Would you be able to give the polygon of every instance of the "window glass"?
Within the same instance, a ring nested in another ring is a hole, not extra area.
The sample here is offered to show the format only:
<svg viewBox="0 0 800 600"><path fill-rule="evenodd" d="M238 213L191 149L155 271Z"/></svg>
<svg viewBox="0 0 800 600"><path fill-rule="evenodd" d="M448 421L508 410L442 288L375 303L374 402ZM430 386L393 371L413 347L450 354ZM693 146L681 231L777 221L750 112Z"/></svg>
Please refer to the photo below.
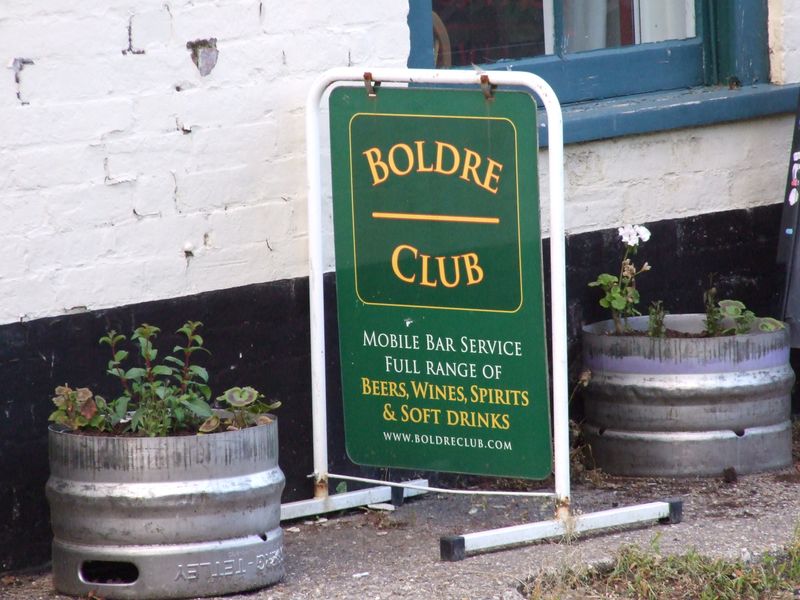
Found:
<svg viewBox="0 0 800 600"><path fill-rule="evenodd" d="M687 39L695 36L695 9L693 0L672 0L668 2L661 0L558 0L561 6L563 22L563 47L566 52L573 52L671 40Z"/></svg>
<svg viewBox="0 0 800 600"><path fill-rule="evenodd" d="M506 59L525 58L545 54L545 39L543 15L543 0L433 0L434 47L437 67L460 66L491 63Z"/></svg>
<svg viewBox="0 0 800 600"><path fill-rule="evenodd" d="M433 0L434 49L437 67L463 66L534 57L544 54L576 52L695 37L695 0L542 0Z"/></svg>

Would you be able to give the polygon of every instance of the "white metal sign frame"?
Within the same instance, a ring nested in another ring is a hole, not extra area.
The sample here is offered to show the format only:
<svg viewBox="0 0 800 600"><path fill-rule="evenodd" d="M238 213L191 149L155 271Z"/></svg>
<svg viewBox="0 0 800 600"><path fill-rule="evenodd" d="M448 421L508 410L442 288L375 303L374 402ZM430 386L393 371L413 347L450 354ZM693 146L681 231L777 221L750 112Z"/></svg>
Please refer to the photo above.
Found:
<svg viewBox="0 0 800 600"><path fill-rule="evenodd" d="M573 517L570 513L570 490L566 296L563 122L560 104L552 88L540 77L530 73L494 71L490 73L464 70L378 69L337 68L327 71L316 80L307 96L306 108L310 313L313 432L313 449L315 492L313 499L284 504L280 515L283 520L382 501L391 496L389 488L403 488L407 496L430 489L425 480L403 483L389 483L328 473L323 280L322 205L320 126L320 104L326 90L335 83L366 82L368 92L374 93L373 85L382 82L413 84L438 84L488 86L519 86L530 90L541 100L545 108L549 140L548 146L550 217L550 267L553 409L554 493L523 494L555 497L557 509L555 520L445 538L441 542L441 555L444 560L461 560L467 553L576 532L657 520L680 521L680 501L656 502ZM328 478L383 484L379 492L376 488L328 496Z"/></svg>

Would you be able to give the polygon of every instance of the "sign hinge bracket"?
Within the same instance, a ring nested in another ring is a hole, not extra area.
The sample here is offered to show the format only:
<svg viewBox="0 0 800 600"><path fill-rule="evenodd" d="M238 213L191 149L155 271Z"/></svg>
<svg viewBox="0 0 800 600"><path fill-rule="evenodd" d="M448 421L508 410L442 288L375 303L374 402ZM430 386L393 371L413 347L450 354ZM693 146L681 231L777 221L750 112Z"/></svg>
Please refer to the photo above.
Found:
<svg viewBox="0 0 800 600"><path fill-rule="evenodd" d="M363 76L366 90L368 97L377 97L377 91L381 83L373 80L371 72L365 72Z"/></svg>
<svg viewBox="0 0 800 600"><path fill-rule="evenodd" d="M494 97L494 93L498 85L491 84L489 78L488 74L481 74L480 79L480 86L486 100L492 100Z"/></svg>

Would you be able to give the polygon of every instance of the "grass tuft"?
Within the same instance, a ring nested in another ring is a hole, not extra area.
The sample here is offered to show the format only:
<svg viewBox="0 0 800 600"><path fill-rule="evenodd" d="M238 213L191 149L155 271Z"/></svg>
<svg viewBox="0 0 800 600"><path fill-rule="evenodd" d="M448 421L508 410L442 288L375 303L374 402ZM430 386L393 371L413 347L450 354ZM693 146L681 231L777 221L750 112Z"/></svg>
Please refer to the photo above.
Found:
<svg viewBox="0 0 800 600"><path fill-rule="evenodd" d="M622 547L615 556L611 564L601 569L588 569L581 571L565 569L558 573L543 574L528 582L522 589L530 600L543 600L557 598L587 598L661 600L694 599L701 600L726 600L792 598L794 590L800 587L800 530L796 529L793 541L783 552L766 554L753 561L708 558L692 549L681 555L665 555L660 551L659 536L655 537L647 549L634 544Z"/></svg>

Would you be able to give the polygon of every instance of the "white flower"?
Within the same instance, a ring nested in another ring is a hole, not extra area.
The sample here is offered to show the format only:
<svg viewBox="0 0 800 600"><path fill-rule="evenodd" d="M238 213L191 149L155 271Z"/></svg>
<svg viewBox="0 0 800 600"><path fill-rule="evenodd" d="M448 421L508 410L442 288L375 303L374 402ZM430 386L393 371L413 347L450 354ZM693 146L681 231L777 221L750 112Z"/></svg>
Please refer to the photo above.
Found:
<svg viewBox="0 0 800 600"><path fill-rule="evenodd" d="M649 240L651 234L646 227L639 225L627 225L617 229L622 242L628 246L637 246L640 241L645 242Z"/></svg>
<svg viewBox="0 0 800 600"><path fill-rule="evenodd" d="M641 242L647 242L650 238L651 234L649 230L645 226L639 225L634 225L633 227L637 234Z"/></svg>
<svg viewBox="0 0 800 600"><path fill-rule="evenodd" d="M633 226L631 225L627 225L622 227L618 228L618 232L621 239L624 244L630 246L636 246L638 243L638 236Z"/></svg>

